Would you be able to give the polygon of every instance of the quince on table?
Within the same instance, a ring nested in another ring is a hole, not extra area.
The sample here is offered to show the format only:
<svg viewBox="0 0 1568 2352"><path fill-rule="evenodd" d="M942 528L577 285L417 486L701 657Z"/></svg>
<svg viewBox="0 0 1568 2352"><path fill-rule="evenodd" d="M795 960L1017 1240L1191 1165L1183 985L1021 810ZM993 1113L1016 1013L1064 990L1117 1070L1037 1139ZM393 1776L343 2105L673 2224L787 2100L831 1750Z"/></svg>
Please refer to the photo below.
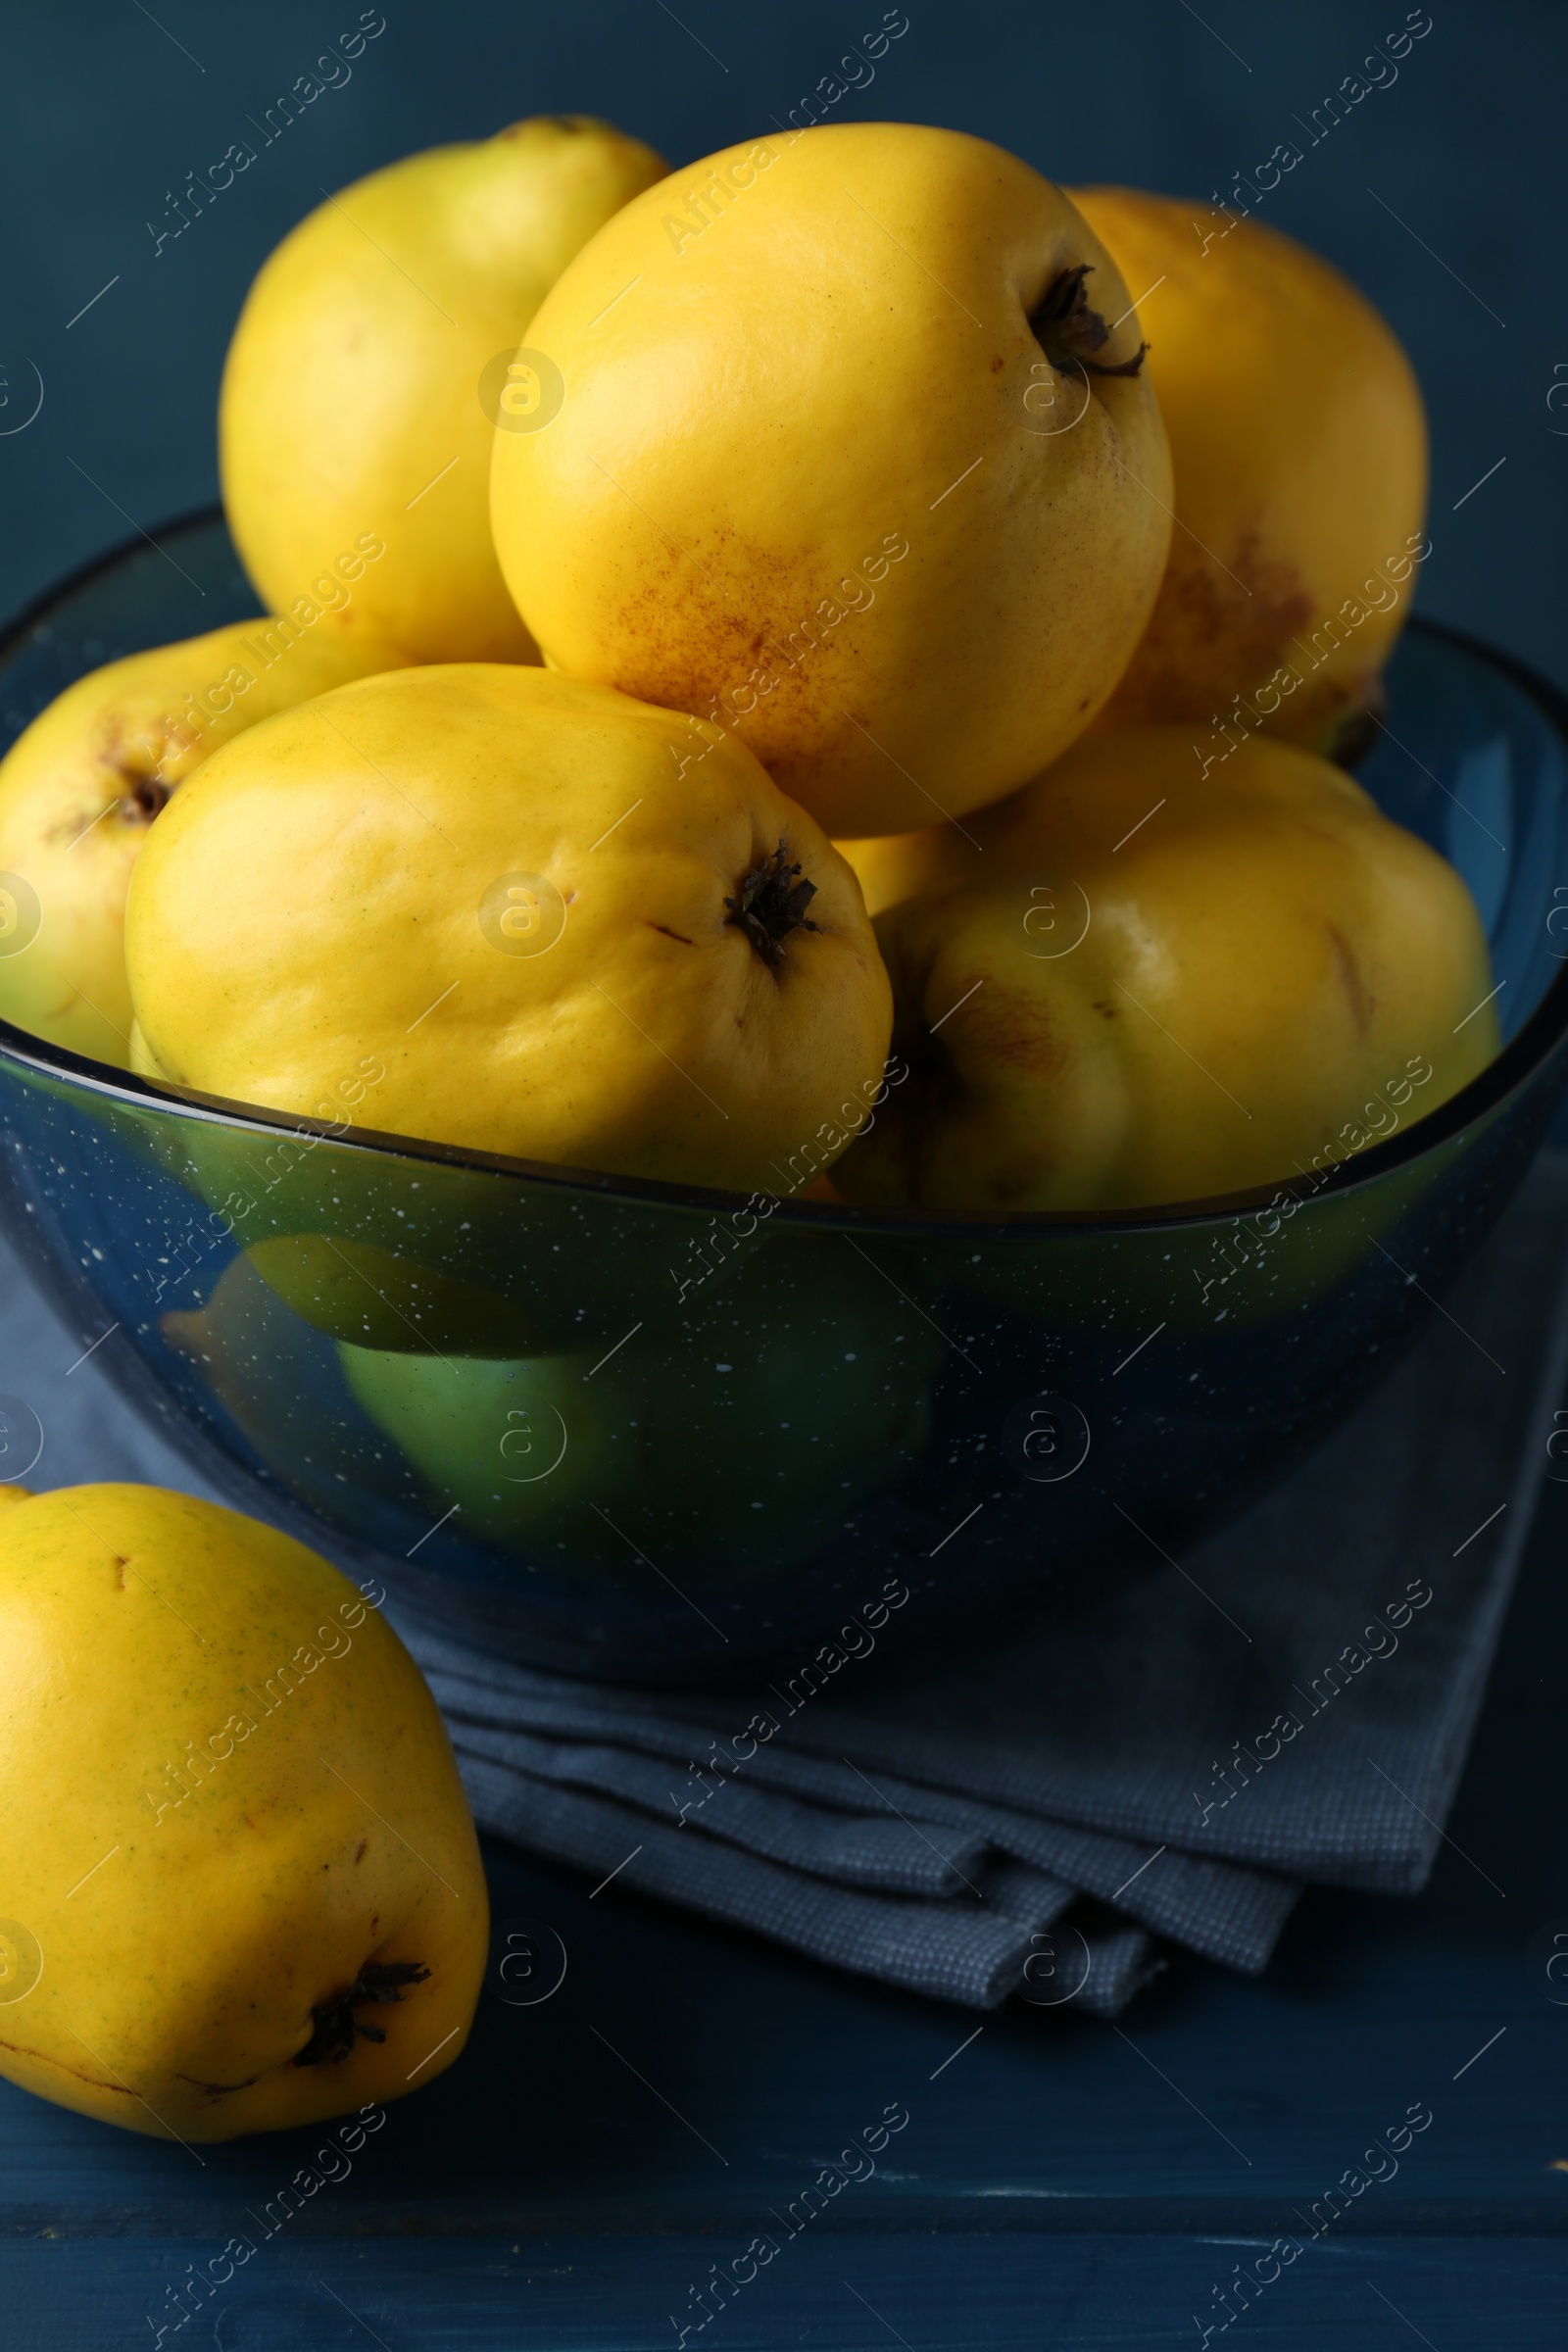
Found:
<svg viewBox="0 0 1568 2352"><path fill-rule="evenodd" d="M294 1541L239 1514L158 1488L103 1483L30 1496L0 1489L0 2075L66 2107L151 2135L198 2142L291 2127L403 2095L451 2066L466 2042L485 1964L489 1910L476 1838L445 1728L422 1678L389 1626L334 1568Z"/></svg>

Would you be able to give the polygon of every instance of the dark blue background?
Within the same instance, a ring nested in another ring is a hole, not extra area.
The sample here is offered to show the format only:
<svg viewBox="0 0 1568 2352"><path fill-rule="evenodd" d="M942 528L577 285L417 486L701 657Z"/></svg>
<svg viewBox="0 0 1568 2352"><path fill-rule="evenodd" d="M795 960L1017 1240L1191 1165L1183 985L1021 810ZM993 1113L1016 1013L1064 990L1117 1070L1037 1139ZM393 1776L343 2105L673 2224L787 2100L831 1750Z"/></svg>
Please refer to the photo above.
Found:
<svg viewBox="0 0 1568 2352"><path fill-rule="evenodd" d="M171 0L91 0L9 13L0 45L8 131L0 162L5 226L0 268L1 431L28 414L41 370L46 398L35 423L0 438L0 612L9 612L101 548L216 495L214 406L224 348L251 275L281 233L330 190L404 153L545 110L601 112L682 163L783 118L882 13L882 0L572 0L551 7L480 0L383 0L387 30L365 50L347 86L324 95L156 260L148 228L192 167L202 172L360 16L360 0L270 0L266 8ZM1562 95L1568 86L1568 10L1557 0L1490 7L1432 0L1433 30L1410 50L1393 86L1374 92L1314 148L1297 126L1406 15L1404 0L1284 6L1277 0L1203 0L1201 20L1181 0L1096 0L1075 8L908 0L909 31L888 51L869 89L835 111L949 123L993 137L1062 180L1113 177L1207 199L1293 137L1307 151L1262 213L1330 256L1382 306L1412 354L1434 417L1433 556L1422 577L1423 610L1483 632L1568 682L1561 587L1568 459L1568 328ZM1507 463L1455 513L1454 505L1500 457ZM72 327L66 323L117 273L120 280Z"/></svg>

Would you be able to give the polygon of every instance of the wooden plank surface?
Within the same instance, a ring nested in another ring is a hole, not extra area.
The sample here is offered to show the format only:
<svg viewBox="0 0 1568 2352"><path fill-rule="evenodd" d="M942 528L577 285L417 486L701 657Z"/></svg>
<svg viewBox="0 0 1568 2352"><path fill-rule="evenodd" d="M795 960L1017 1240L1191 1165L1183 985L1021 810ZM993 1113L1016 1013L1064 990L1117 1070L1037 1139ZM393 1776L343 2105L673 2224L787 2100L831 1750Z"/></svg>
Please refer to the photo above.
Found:
<svg viewBox="0 0 1568 2352"><path fill-rule="evenodd" d="M1568 1706L1568 1494L1548 1486L1468 1778L1432 1886L1417 1902L1309 1896L1267 1978L1251 1983L1185 1958L1114 2029L1066 2011L1015 2010L980 2019L833 1975L756 1942L496 1846L489 1853L496 1916L553 1927L568 1953L561 1989L531 2008L486 1996L465 2060L426 2091L394 2106L351 2165L284 2223L276 2199L325 2134L269 2135L195 2154L94 2125L0 2084L0 2342L11 2352L141 2344L277 2346L676 2346L682 2323L692 2345L1197 2345L1228 2278L1289 2233L1413 2106L1433 2121L1235 2323L1254 2346L1392 2345L1562 2347L1568 2313L1568 2009L1549 2000L1539 1937L1568 1918L1568 1833L1562 1797ZM807 2184L890 2106L909 2117L865 2178L792 2226ZM238 2234L258 2250L176 2332L172 2293ZM760 2233L779 2248L700 2328L710 2265L733 2272Z"/></svg>
<svg viewBox="0 0 1568 2352"><path fill-rule="evenodd" d="M1196 2320L1241 2254L1262 2249L1184 2237L1105 2235L889 2237L837 2233L801 2241L703 2333L687 2336L688 2352L765 2352L797 2344L827 2352L1079 2352L1198 2346ZM371 2352L377 2339L392 2352L470 2352L476 2345L523 2352L669 2352L678 2339L672 2322L716 2256L705 2237L500 2239L373 2244L342 2239L282 2254L165 2344L256 2352ZM1309 2253L1214 2344L1255 2352L1390 2352L1424 2341L1443 2352L1562 2352L1565 2271L1560 2240L1358 2240ZM24 2273L14 2252L0 2256L6 2343L111 2352L153 2341L143 2316L206 2247L177 2239L76 2260L64 2248L34 2257Z"/></svg>

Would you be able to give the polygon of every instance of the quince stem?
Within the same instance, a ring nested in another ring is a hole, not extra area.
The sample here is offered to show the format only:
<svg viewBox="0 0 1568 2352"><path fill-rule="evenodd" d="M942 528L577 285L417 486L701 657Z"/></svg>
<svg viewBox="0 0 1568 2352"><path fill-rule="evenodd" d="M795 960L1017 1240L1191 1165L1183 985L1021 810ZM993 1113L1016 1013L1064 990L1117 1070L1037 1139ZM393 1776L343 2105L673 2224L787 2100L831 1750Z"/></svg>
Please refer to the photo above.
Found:
<svg viewBox="0 0 1568 2352"><path fill-rule="evenodd" d="M1081 264L1056 272L1029 319L1030 328L1053 365L1063 372L1074 368L1100 375L1131 377L1140 373L1148 343L1142 340L1135 356L1119 364L1102 363L1091 356L1107 342L1111 330L1100 314L1089 306L1084 282L1095 266Z"/></svg>
<svg viewBox="0 0 1568 2352"><path fill-rule="evenodd" d="M744 930L762 961L773 968L786 960L785 938L798 927L818 933L822 928L807 916L806 908L816 894L816 885L802 876L802 864L788 862L787 845L781 839L777 849L741 880L739 899L726 897L727 920Z"/></svg>
<svg viewBox="0 0 1568 2352"><path fill-rule="evenodd" d="M403 2002L400 1986L424 1981L431 1974L428 1968L415 1962L365 1965L352 1984L330 2001L311 2007L315 2025L311 2040L296 2054L293 2063L300 2066L340 2063L352 2053L358 2035L379 2043L386 2039L384 2029L363 2023L354 2013L359 2006Z"/></svg>

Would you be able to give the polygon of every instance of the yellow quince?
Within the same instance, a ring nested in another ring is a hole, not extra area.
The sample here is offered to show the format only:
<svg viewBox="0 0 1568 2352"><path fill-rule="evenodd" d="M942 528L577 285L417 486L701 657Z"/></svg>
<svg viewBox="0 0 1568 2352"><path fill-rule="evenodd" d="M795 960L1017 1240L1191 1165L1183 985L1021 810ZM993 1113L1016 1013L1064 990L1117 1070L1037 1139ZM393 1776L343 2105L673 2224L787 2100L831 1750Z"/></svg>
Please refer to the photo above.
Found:
<svg viewBox="0 0 1568 2352"><path fill-rule="evenodd" d="M1185 719L1271 733L1326 750L1380 706L1380 675L1410 609L1416 566L1431 550L1422 530L1427 485L1427 434L1421 394L1405 353L1380 314L1337 270L1291 238L1255 220L1228 219L1188 202L1124 187L1074 189L1072 197L1139 294L1149 366L1171 444L1177 526L1154 611L1105 714L1109 724Z"/></svg>
<svg viewBox="0 0 1568 2352"><path fill-rule="evenodd" d="M487 507L490 447L511 356L559 271L620 205L665 173L653 150L591 117L521 120L485 140L436 148L399 161L330 197L283 239L253 283L227 355L220 403L220 461L224 502L236 543L262 597L282 613L327 602L326 625L390 639L410 661L532 660L536 655L504 588L491 544ZM340 608L335 590L345 561L367 560L353 602Z"/></svg>
<svg viewBox="0 0 1568 2352"><path fill-rule="evenodd" d="M725 731L536 667L473 664L390 671L280 715L216 754L159 820L131 884L126 949L144 1069L184 1088L335 1120L345 1074L374 1073L364 1116L377 1128L488 1152L634 1175L747 1189L778 1183L772 1167L882 1077L892 999L854 874L814 824Z"/></svg>
<svg viewBox="0 0 1568 2352"><path fill-rule="evenodd" d="M100 1061L128 1066L132 1013L123 954L124 903L132 870L159 810L213 750L261 719L348 680L397 664L403 657L366 636L334 636L267 615L116 661L73 683L26 728L0 763L0 1016L34 1035Z"/></svg>
<svg viewBox="0 0 1568 2352"><path fill-rule="evenodd" d="M786 790L834 833L898 832L975 808L1023 783L1092 721L1133 651L1154 601L1170 532L1169 456L1121 274L1062 191L996 145L946 129L874 122L778 133L726 149L635 198L582 250L542 304L526 339L562 401L528 432L497 432L492 463L494 543L518 611L554 667L733 727Z"/></svg>
<svg viewBox="0 0 1568 2352"><path fill-rule="evenodd" d="M1312 753L1254 735L1199 778L1187 729L1171 726L1104 731L1086 738L1028 789L968 822L969 840L944 825L911 841L858 846L898 1004L895 1044L914 1072L833 1173L843 1195L858 1202L979 1209L1119 1210L1231 1195L1348 1155L1442 1103L1479 1073L1499 1047L1484 932L1465 883L1438 853L1385 817L1351 777Z"/></svg>
<svg viewBox="0 0 1568 2352"><path fill-rule="evenodd" d="M489 1913L477 1840L445 1728L417 1669L386 1623L334 1568L297 1543L242 1515L158 1488L105 1483L26 1497L9 1489L0 1528L0 2075L63 2106L148 2134L198 2142L291 2127L404 2095L451 2066L466 2040L486 1956Z"/></svg>

